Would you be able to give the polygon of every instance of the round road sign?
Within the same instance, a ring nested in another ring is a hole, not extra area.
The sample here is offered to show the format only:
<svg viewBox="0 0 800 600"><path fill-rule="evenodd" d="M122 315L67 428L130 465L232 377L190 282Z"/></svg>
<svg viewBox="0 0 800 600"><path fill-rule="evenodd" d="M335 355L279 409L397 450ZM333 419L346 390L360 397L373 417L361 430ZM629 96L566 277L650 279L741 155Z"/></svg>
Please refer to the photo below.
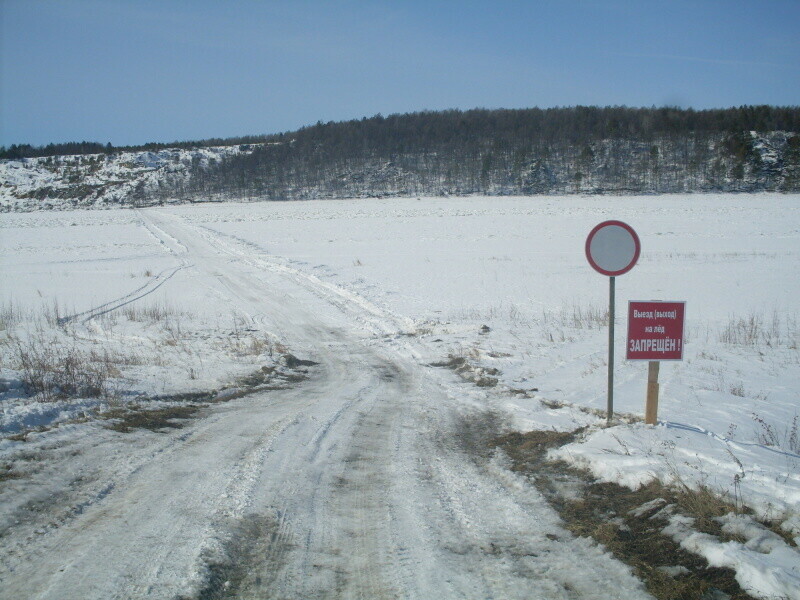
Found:
<svg viewBox="0 0 800 600"><path fill-rule="evenodd" d="M597 271L604 275L615 276L623 274L631 270L638 260L641 248L639 239L635 231L628 225L620 221L610 220L598 224L590 233L586 240L585 249L586 256L591 266Z"/></svg>

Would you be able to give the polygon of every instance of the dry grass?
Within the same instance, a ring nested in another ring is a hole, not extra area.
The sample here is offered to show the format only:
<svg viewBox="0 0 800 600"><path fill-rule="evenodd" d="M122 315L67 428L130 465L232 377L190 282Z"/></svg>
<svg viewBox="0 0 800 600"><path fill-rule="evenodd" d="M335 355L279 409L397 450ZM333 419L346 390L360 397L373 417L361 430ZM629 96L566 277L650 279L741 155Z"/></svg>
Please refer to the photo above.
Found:
<svg viewBox="0 0 800 600"><path fill-rule="evenodd" d="M621 560L630 565L645 584L649 593L659 600L706 600L721 591L733 600L752 600L750 596L741 589L732 570L710 567L705 559L682 549L674 540L661 532L667 521L656 513L671 504L677 512L694 517L696 529L713 535L724 536L716 518L737 510L735 506L705 488L694 490L679 484L668 486L656 481L635 491L615 484L595 482L589 473L578 470L564 463L545 461L547 450L571 442L579 432L534 431L526 433L509 433L491 441L511 458L513 470L530 476L533 483L560 514L566 526L573 534L594 539ZM565 483L579 495L567 497L563 492ZM637 510L647 503L652 503L652 509L643 514Z"/></svg>
<svg viewBox="0 0 800 600"><path fill-rule="evenodd" d="M219 350L232 352L241 357L251 357L256 362L265 355L282 360L287 371L264 367L254 375L236 382L237 392L226 395L221 401L243 396L255 390L281 388L304 379L307 375L299 368L314 364L290 356L285 347L270 336L245 326L243 317L235 321L233 333L218 331L185 331L182 317L188 315L164 304L136 307L131 305L96 318L93 327L84 328L78 323L55 325L62 313L56 302L45 312L23 312L17 304L0 305L0 315L9 329L0 333L0 360L4 366L17 370L23 388L34 402L53 402L70 398L101 398L114 405L124 385L123 379L129 366L169 366L162 356L172 356L174 351L167 352L165 345L197 355L200 365L189 367L189 378L197 378L206 356L197 351L192 341L197 339L213 345L217 337L224 340ZM101 416L112 421L111 428L120 431L144 428L155 430L180 426L180 421L187 418L197 411L197 404L213 401L218 393L214 390L203 394L203 399L177 397L165 399L192 405L153 409L145 403L132 408L115 408ZM133 344L134 350L121 350L124 339L114 338L112 328L124 318L141 323L153 345ZM25 432L19 435L22 442L25 438Z"/></svg>
<svg viewBox="0 0 800 600"><path fill-rule="evenodd" d="M731 385L729 391L733 395L739 397L745 397L745 393L744 386L743 382L739 382Z"/></svg>
<svg viewBox="0 0 800 600"><path fill-rule="evenodd" d="M650 495L657 495L666 498L668 502L678 507L680 513L694 518L694 527L702 532L720 537L724 535L717 519L732 513L737 514L748 512L739 502L731 502L717 493L707 486L703 485L693 488L680 481L667 486L658 481L654 481L645 488Z"/></svg>
<svg viewBox="0 0 800 600"><path fill-rule="evenodd" d="M7 330L15 326L21 322L25 315L20 306L11 301L7 303L0 304L0 331Z"/></svg>
<svg viewBox="0 0 800 600"><path fill-rule="evenodd" d="M41 335L30 337L24 341L16 337L11 337L9 343L12 353L11 361L22 373L21 380L28 394L40 394L43 401L51 401L68 397L103 397L109 395L109 380L120 375L113 356L109 353L85 352L74 345L68 345L57 339L49 339Z"/></svg>
<svg viewBox="0 0 800 600"><path fill-rule="evenodd" d="M478 307L464 308L448 312L446 320L491 322L494 321L506 321L515 327L522 328L520 327L531 328L537 320L524 309L512 302L501 302L500 304L486 307Z"/></svg>
<svg viewBox="0 0 800 600"><path fill-rule="evenodd" d="M574 342L580 331L599 330L608 326L608 307L599 307L594 305L566 304L555 310L540 311L539 307L525 306L521 307L513 303L503 302L498 305L480 308L462 309L448 313L447 320L466 321L504 322L515 328L541 329L544 338L554 343Z"/></svg>
<svg viewBox="0 0 800 600"><path fill-rule="evenodd" d="M161 303L140 305L135 303L130 303L118 310L130 321L148 323L161 323L165 322L169 319L175 319L179 317L191 317L192 315L187 312L165 303Z"/></svg>
<svg viewBox="0 0 800 600"><path fill-rule="evenodd" d="M265 355L272 358L276 355L281 355L286 353L287 349L283 344L274 341L267 336L244 335L234 332L229 340L227 345L229 351L238 356L247 357L253 357Z"/></svg>
<svg viewBox="0 0 800 600"><path fill-rule="evenodd" d="M70 313L66 308L59 304L56 299L51 302L42 304L38 310L27 309L11 301L0 303L0 331L5 330L10 330L23 323L27 322L34 328L41 331L47 327L51 328L63 326L63 315Z"/></svg>
<svg viewBox="0 0 800 600"><path fill-rule="evenodd" d="M750 600L750 596L741 589L732 570L709 567L705 559L684 550L675 541L661 533L665 521L654 517L659 508L638 518L630 513L648 502L661 497L665 491L670 498L669 491L657 484L633 492L612 484L591 484L581 500L557 502L557 507L567 527L573 534L594 539L621 560L629 564L645 583L649 592L658 600L705 600L717 589L733 600ZM681 573L671 574L667 569L681 567Z"/></svg>
<svg viewBox="0 0 800 600"><path fill-rule="evenodd" d="M758 442L763 445L789 451L796 454L800 454L800 416L795 415L790 424L781 427L772 425L767 422L756 413L751 416L758 426L757 433Z"/></svg>
<svg viewBox="0 0 800 600"><path fill-rule="evenodd" d="M563 306L557 311L545 311L542 315L542 323L546 326L561 326L576 329L599 329L608 326L609 313L607 308L602 308L591 305L585 306L574 304L571 307Z"/></svg>
<svg viewBox="0 0 800 600"><path fill-rule="evenodd" d="M766 346L771 347L782 346L797 350L800 333L796 316L788 316L782 317L777 311L768 317L762 314L752 313L744 317L732 316L728 323L718 336L719 341L730 345L753 346Z"/></svg>
<svg viewBox="0 0 800 600"><path fill-rule="evenodd" d="M574 342L579 331L586 331L599 330L608 326L609 313L607 308L601 308L591 305L586 306L575 304L570 306L563 305L559 310L547 310L542 313L540 324L543 337L552 343Z"/></svg>

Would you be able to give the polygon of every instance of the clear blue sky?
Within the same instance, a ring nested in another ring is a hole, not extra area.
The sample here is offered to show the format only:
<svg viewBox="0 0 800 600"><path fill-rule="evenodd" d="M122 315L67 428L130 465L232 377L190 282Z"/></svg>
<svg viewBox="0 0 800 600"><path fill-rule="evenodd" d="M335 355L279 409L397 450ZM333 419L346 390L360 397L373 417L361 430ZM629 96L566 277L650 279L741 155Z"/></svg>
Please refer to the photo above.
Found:
<svg viewBox="0 0 800 600"><path fill-rule="evenodd" d="M800 0L608 0L494 1L238 0L0 0L0 145L88 140L119 145L281 132L322 121L445 108L509 108L593 105L724 107L751 104L800 105Z"/></svg>

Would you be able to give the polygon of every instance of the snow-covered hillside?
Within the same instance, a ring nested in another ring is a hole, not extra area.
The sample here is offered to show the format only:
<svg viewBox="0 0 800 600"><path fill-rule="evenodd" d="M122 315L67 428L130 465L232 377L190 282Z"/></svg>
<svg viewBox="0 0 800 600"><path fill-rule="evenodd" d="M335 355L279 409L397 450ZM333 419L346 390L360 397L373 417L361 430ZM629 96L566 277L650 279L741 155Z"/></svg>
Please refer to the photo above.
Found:
<svg viewBox="0 0 800 600"><path fill-rule="evenodd" d="M491 138L443 141L436 137L427 146L418 134L407 134L407 143L386 146L382 136L374 139L344 123L338 136L328 133L326 127L306 129L263 143L107 154L92 154L0 160L0 212L79 208L137 207L203 201L248 201L440 196L618 195L735 192L800 192L800 136L790 131L774 130L700 134L692 131L659 135L621 133L583 140L561 139L534 147L517 140L504 145Z"/></svg>
<svg viewBox="0 0 800 600"><path fill-rule="evenodd" d="M150 151L26 158L18 160L0 160L0 211L7 212L47 209L96 208L150 204L156 199L163 199L163 190L180 190L199 172L209 168L232 156L251 152L255 145L234 145L185 149L173 148L154 152Z"/></svg>

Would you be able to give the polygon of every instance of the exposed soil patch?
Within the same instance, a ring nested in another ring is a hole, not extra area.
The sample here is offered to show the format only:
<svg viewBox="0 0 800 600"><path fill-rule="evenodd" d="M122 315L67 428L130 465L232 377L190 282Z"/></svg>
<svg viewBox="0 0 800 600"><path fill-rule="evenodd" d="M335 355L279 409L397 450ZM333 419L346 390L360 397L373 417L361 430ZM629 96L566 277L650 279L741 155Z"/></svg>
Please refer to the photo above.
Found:
<svg viewBox="0 0 800 600"><path fill-rule="evenodd" d="M511 458L514 471L535 477L529 478L559 513L568 529L576 535L590 537L602 544L619 559L630 565L647 586L649 592L660 600L710 600L718 598L749 600L753 599L739 587L732 569L710 567L705 559L682 549L672 538L662 534L668 512L663 509L672 505L677 512L694 517L696 530L722 537L721 527L714 519L734 511L735 507L722 501L707 490L696 491L667 488L656 481L635 491L615 484L595 482L590 475L561 462L545 461L546 450L571 442L580 432L533 431L528 433L510 433L493 439L493 446L501 449Z"/></svg>
<svg viewBox="0 0 800 600"><path fill-rule="evenodd" d="M143 400L148 401L156 401L176 403L199 403L212 402L217 393L216 391L211 391L209 392L193 392L181 393L148 397Z"/></svg>
<svg viewBox="0 0 800 600"><path fill-rule="evenodd" d="M129 432L136 429L147 429L153 431L159 431L184 427L187 419L194 417L199 410L210 404L229 401L247 396L261 391L285 389L291 385L304 381L308 376L308 369L304 368L318 364L312 361L298 359L289 353L280 358L283 367L266 366L246 376L239 378L232 386L219 390L185 393L141 398L133 405L113 409L102 413L100 417L112 421L108 428L121 432ZM175 406L152 408L146 404L154 401L161 403L175 403Z"/></svg>
<svg viewBox="0 0 800 600"><path fill-rule="evenodd" d="M445 361L439 361L431 363L430 362L430 366L440 368L447 368L451 369L456 370L463 367L468 364L466 358L460 357L451 356Z"/></svg>
<svg viewBox="0 0 800 600"><path fill-rule="evenodd" d="M12 466L8 464L0 464L0 482L12 479L16 479L21 477L22 475L12 470Z"/></svg>
<svg viewBox="0 0 800 600"><path fill-rule="evenodd" d="M469 381L480 387L496 387L499 381L496 375L501 374L498 368L486 368L470 364L467 358L450 355L446 361L432 362L429 366L441 368L447 368L452 370L459 374L462 379Z"/></svg>
<svg viewBox="0 0 800 600"><path fill-rule="evenodd" d="M320 364L314 361L304 359L300 359L289 353L283 355L280 362L290 369L296 369L300 367L306 367L315 366Z"/></svg>
<svg viewBox="0 0 800 600"><path fill-rule="evenodd" d="M102 414L101 417L114 421L106 427L121 432L129 432L135 429L148 429L152 431L157 431L172 428L180 428L184 425L183 421L193 416L203 405L182 405L164 408L153 409L141 408L123 408L113 409Z"/></svg>
<svg viewBox="0 0 800 600"><path fill-rule="evenodd" d="M233 534L224 545L224 559L210 561L208 565L208 574L205 585L191 600L230 600L246 597L261 598L273 597L275 580L286 553L293 547L282 531L279 523L275 519L254 515L250 515L233 528ZM190 600L186 597L182 597L178 600ZM264 569L265 565L269 565L269 570Z"/></svg>

